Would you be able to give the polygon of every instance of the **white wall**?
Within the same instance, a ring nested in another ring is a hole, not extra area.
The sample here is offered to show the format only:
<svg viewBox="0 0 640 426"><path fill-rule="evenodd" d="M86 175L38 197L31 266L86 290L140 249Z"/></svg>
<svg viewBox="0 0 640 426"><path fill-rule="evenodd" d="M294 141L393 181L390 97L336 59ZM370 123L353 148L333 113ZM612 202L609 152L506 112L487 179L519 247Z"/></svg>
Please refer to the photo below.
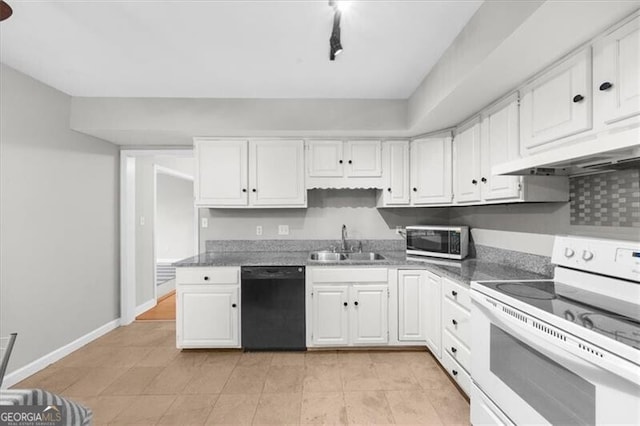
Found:
<svg viewBox="0 0 640 426"><path fill-rule="evenodd" d="M6 66L1 64L0 160L0 336L17 331L18 337L8 370L13 371L61 347L119 317L119 156L117 147L110 143L69 130L70 97Z"/></svg>
<svg viewBox="0 0 640 426"><path fill-rule="evenodd" d="M416 208L402 209L375 209L375 190L308 190L308 209L200 209L199 216L209 218L209 225L207 229L200 228L200 247L203 252L206 240L221 239L340 239L342 225L347 224L349 238L360 239L387 239L400 238L395 232L395 227L412 224L435 223L441 224L447 222L447 214L445 209L420 209ZM278 225L289 225L290 234L286 236L277 235ZM263 236L256 236L256 225L263 226Z"/></svg>
<svg viewBox="0 0 640 426"><path fill-rule="evenodd" d="M175 261L195 255L194 250L194 212L193 181L158 172L157 179L156 218L155 222L156 232L156 258L162 260Z"/></svg>

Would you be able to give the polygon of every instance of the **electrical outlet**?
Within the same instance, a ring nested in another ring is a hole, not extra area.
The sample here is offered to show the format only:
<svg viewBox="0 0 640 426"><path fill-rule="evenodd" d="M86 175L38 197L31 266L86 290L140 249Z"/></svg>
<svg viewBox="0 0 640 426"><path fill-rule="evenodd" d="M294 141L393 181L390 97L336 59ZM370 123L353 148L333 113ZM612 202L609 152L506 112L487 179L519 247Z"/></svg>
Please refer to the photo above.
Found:
<svg viewBox="0 0 640 426"><path fill-rule="evenodd" d="M140 226L144 226L145 224L145 218L144 216L140 216L140 221L139 219Z"/></svg>
<svg viewBox="0 0 640 426"><path fill-rule="evenodd" d="M278 234L281 235L289 235L289 226L287 225L279 225L278 228Z"/></svg>
<svg viewBox="0 0 640 426"><path fill-rule="evenodd" d="M259 226L256 226L256 235L259 236L263 235L263 227L261 225L257 225Z"/></svg>
<svg viewBox="0 0 640 426"><path fill-rule="evenodd" d="M403 235L403 227L401 226L396 226L395 231L396 234Z"/></svg>
<svg viewBox="0 0 640 426"><path fill-rule="evenodd" d="M204 228L208 228L208 218L201 218L201 227Z"/></svg>

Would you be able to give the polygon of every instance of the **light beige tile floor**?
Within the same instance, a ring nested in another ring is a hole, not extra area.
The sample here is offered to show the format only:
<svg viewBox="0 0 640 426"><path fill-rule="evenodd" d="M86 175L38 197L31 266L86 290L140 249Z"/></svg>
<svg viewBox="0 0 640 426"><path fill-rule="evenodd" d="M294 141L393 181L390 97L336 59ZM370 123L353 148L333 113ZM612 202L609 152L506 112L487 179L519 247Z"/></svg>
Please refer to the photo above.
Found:
<svg viewBox="0 0 640 426"><path fill-rule="evenodd" d="M312 351L304 353L244 353L237 351L175 350L175 322L135 322L129 326L119 328L64 358L18 384L14 388L41 388L56 392L85 404L93 410L96 425L122 424L152 425L257 424L417 424L426 425L469 424L469 404L428 351Z"/></svg>

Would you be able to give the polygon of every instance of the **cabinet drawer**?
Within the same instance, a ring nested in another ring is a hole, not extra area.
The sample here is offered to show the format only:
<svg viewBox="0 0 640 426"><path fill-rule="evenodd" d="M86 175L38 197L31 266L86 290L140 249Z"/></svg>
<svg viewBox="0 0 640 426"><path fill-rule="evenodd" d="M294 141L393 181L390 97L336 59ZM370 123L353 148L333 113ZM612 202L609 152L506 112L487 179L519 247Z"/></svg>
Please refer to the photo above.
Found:
<svg viewBox="0 0 640 426"><path fill-rule="evenodd" d="M449 300L457 302L461 306L467 310L470 311L471 306L470 293L468 288L462 285L445 278L443 281L443 293Z"/></svg>
<svg viewBox="0 0 640 426"><path fill-rule="evenodd" d="M179 285L190 284L188 285L199 284L240 284L240 268L236 267L224 267L208 268L204 267L200 268L182 268L180 267L176 269L176 283Z"/></svg>
<svg viewBox="0 0 640 426"><path fill-rule="evenodd" d="M451 357L449 353L445 351L442 358L442 364L449 374L466 394L469 395L471 386L471 380L469 374Z"/></svg>
<svg viewBox="0 0 640 426"><path fill-rule="evenodd" d="M454 336L462 343L468 347L470 347L470 312L464 309L454 302L446 298L445 299L443 305L443 321L445 329L449 331Z"/></svg>
<svg viewBox="0 0 640 426"><path fill-rule="evenodd" d="M470 370L470 349L458 339L451 334L448 330L445 330L443 334L443 343L444 347L450 356L459 362L459 363L468 373Z"/></svg>
<svg viewBox="0 0 640 426"><path fill-rule="evenodd" d="M388 283L388 272L387 268L336 268L321 267L317 268L311 269L311 280L314 284L321 283L330 283L361 282L372 283L377 282L384 283Z"/></svg>

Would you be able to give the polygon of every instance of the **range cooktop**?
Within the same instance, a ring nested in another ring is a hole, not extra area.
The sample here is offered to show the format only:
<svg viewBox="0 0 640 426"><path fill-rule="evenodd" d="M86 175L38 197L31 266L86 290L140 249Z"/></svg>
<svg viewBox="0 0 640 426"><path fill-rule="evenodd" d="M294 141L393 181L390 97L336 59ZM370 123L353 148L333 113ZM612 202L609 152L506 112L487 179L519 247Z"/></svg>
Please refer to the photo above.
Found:
<svg viewBox="0 0 640 426"><path fill-rule="evenodd" d="M582 327L617 341L640 351L640 306L632 301L623 301L598 294L573 286L550 280L539 281L480 281L479 284L490 289L507 298L501 297L503 302L508 303L508 298L512 298ZM624 311L625 315L619 313Z"/></svg>

